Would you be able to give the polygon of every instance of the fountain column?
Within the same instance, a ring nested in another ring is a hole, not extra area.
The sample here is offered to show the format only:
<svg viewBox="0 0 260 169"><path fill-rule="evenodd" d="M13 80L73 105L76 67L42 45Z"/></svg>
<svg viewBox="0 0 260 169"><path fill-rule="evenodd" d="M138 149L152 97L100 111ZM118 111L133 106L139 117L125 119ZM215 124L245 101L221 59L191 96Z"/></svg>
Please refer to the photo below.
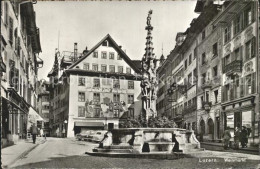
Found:
<svg viewBox="0 0 260 169"><path fill-rule="evenodd" d="M142 106L143 114L145 117L147 121L149 117L153 116L153 117L157 116L156 107L156 102L158 86L157 78L156 74L157 66L157 60L153 51L152 32L153 28L151 25L151 17L152 11L151 9L148 13L146 30L147 30L145 53L143 56L142 61L142 77L143 77L141 82L142 94Z"/></svg>

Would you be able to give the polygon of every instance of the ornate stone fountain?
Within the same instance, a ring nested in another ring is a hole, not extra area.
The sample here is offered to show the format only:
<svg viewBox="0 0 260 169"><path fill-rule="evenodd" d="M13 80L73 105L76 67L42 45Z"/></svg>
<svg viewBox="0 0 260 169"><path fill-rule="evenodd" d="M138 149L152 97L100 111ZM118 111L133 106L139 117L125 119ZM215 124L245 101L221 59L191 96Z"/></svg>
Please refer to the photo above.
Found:
<svg viewBox="0 0 260 169"><path fill-rule="evenodd" d="M86 154L94 155L99 156L120 157L153 158L167 158L165 159L174 158L178 158L182 155L184 155L188 152L200 151L200 144L196 138L193 131L177 128L125 128L121 129L114 129L106 134L103 140L99 143L99 147L93 149L93 152L86 152ZM156 109L157 79L156 77L157 61L153 52L153 47L151 31L154 29L151 25L151 18L152 10L148 13L146 30L148 31L146 39L147 39L145 53L142 59L142 72L143 78L141 82L142 93L143 109L143 113L147 119L152 116L157 116Z"/></svg>

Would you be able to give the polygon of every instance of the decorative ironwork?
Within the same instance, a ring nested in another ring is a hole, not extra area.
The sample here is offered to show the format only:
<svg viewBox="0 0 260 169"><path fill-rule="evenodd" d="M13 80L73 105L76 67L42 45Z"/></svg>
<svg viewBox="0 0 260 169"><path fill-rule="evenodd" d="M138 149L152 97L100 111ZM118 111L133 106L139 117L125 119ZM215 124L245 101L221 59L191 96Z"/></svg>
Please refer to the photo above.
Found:
<svg viewBox="0 0 260 169"><path fill-rule="evenodd" d="M237 73L241 73L242 71L242 61L240 60L236 60L230 63L224 67L224 73L229 74Z"/></svg>

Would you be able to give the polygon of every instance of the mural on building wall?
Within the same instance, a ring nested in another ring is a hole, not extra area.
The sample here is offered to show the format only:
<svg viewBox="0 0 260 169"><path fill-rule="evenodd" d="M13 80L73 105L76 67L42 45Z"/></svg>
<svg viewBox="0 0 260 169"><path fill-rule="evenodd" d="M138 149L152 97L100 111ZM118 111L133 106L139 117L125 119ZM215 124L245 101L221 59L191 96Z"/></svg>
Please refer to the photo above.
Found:
<svg viewBox="0 0 260 169"><path fill-rule="evenodd" d="M113 102L107 97L105 98L104 98L102 103L98 102L94 102L93 100L87 100L85 103L86 117L121 117L124 113L128 111L128 109L125 102L123 101L117 102Z"/></svg>

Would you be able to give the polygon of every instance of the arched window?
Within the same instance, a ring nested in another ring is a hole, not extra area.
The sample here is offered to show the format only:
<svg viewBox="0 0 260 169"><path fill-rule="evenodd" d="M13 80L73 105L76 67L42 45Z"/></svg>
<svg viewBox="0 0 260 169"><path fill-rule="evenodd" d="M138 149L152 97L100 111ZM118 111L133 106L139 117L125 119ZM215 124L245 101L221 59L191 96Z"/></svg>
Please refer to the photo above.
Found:
<svg viewBox="0 0 260 169"><path fill-rule="evenodd" d="M201 131L200 129L201 133L201 134L205 134L205 121L203 120L202 119L200 123L200 127Z"/></svg>
<svg viewBox="0 0 260 169"><path fill-rule="evenodd" d="M208 121L208 134L214 134L214 123L212 119L210 118Z"/></svg>

